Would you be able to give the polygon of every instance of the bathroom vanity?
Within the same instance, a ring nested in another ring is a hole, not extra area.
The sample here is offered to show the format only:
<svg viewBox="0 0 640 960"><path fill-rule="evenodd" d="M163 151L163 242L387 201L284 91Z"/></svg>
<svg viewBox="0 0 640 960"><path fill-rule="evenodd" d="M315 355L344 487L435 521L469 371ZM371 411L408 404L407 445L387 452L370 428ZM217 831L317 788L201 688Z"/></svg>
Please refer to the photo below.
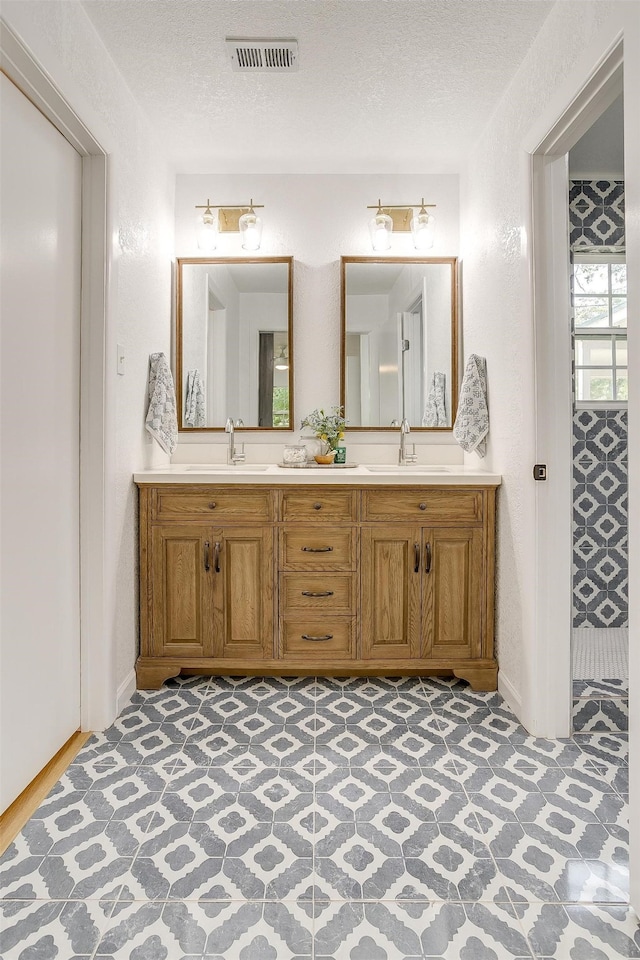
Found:
<svg viewBox="0 0 640 960"><path fill-rule="evenodd" d="M235 468L222 466L175 466L138 473L133 477L140 489L140 590L141 650L136 666L138 688L155 689L178 673L285 675L456 675L478 690L496 689L497 667L493 649L495 498L500 476L461 467L403 468L376 466L342 470L282 469L274 465Z"/></svg>

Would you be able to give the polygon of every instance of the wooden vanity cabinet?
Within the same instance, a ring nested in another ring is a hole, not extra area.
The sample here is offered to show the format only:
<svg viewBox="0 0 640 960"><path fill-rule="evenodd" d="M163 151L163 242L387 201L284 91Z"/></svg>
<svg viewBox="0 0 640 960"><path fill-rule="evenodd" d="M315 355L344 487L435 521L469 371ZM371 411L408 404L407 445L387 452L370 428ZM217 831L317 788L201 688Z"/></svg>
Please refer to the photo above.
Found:
<svg viewBox="0 0 640 960"><path fill-rule="evenodd" d="M468 680L474 689L496 689L497 667L493 651L493 612L495 487L353 487L221 485L140 484L141 652L136 667L139 688L156 688L180 671L210 673L374 675L379 674L452 674Z"/></svg>

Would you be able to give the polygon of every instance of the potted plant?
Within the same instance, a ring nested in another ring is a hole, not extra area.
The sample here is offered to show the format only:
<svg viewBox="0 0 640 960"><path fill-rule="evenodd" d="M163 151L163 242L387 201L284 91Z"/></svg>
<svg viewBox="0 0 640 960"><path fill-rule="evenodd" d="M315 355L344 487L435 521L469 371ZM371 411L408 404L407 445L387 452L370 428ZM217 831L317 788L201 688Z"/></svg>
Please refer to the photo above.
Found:
<svg viewBox="0 0 640 960"><path fill-rule="evenodd" d="M314 458L320 463L329 463L333 462L338 442L344 438L345 420L342 414L342 407L333 407L331 413L327 413L322 409L316 409L302 420L302 427L308 427L313 430L316 436L323 444L321 453Z"/></svg>

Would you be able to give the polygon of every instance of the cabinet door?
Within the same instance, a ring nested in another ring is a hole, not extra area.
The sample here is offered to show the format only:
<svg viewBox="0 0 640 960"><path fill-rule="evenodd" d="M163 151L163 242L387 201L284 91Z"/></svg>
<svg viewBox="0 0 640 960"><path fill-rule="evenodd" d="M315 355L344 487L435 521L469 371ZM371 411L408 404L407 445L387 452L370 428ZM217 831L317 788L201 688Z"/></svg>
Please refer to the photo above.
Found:
<svg viewBox="0 0 640 960"><path fill-rule="evenodd" d="M481 656L481 642L485 612L481 587L483 557L481 528L438 528L423 530L423 565L424 575L423 610L423 657L434 659L467 659Z"/></svg>
<svg viewBox="0 0 640 960"><path fill-rule="evenodd" d="M211 656L213 651L213 533L211 528L192 524L184 525L153 525L151 533L152 598L152 656L200 657Z"/></svg>
<svg viewBox="0 0 640 960"><path fill-rule="evenodd" d="M273 656L273 605L275 572L274 568L273 531L268 527L238 528L229 527L223 530L221 537L214 542L214 558L215 656L245 660Z"/></svg>
<svg viewBox="0 0 640 960"><path fill-rule="evenodd" d="M421 527L393 524L362 528L362 659L409 659L419 655L420 608L421 604Z"/></svg>

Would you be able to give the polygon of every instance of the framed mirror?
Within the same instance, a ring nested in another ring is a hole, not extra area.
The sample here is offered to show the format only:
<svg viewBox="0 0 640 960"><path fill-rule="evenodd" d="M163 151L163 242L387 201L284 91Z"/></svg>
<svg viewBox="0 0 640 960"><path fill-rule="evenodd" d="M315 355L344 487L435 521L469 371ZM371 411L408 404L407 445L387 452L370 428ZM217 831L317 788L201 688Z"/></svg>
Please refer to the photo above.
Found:
<svg viewBox="0 0 640 960"><path fill-rule="evenodd" d="M398 426L405 417L413 429L451 430L455 419L458 393L458 327L457 258L384 258L342 257L341 262L341 399L349 429L387 429Z"/></svg>
<svg viewBox="0 0 640 960"><path fill-rule="evenodd" d="M290 429L293 424L293 388L292 281L293 257L256 258L227 258L211 259L183 258L177 260L176 357L176 397L180 430L222 430L229 416L241 427L249 429Z"/></svg>

